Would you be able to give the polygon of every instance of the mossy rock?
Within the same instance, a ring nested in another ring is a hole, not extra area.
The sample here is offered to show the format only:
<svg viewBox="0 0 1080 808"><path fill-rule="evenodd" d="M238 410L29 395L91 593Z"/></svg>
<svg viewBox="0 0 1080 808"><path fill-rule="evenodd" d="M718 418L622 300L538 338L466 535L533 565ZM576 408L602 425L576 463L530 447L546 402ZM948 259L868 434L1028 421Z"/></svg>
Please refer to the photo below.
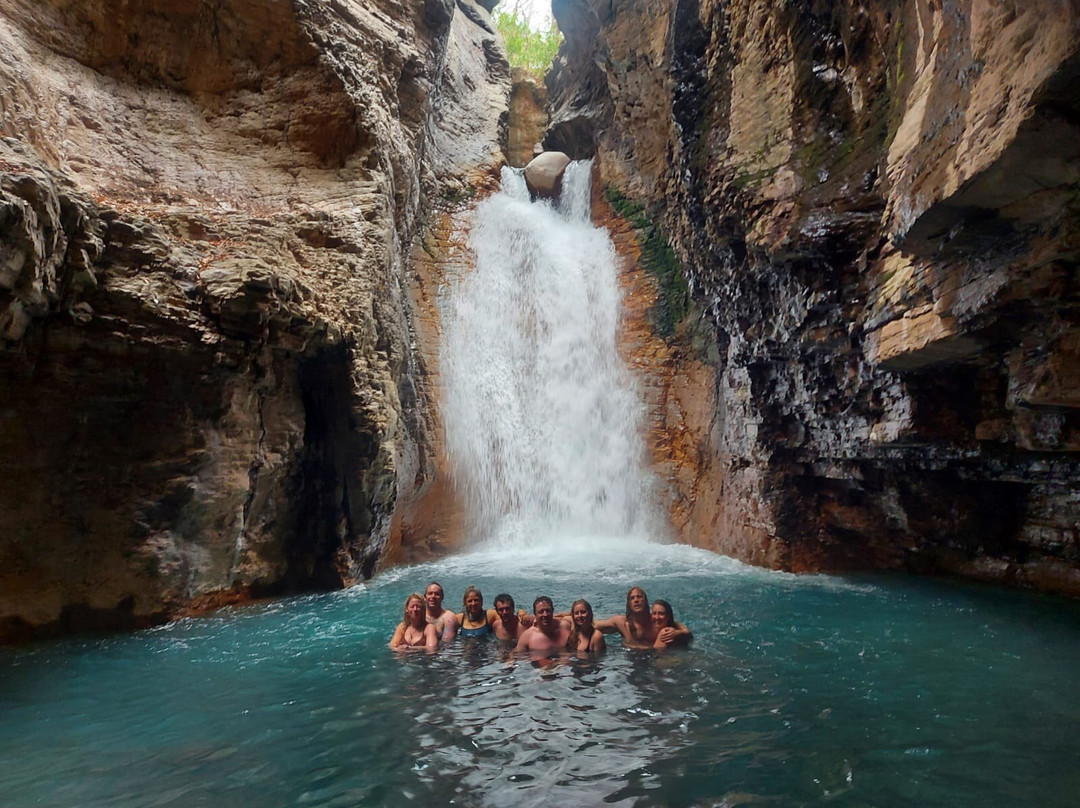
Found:
<svg viewBox="0 0 1080 808"><path fill-rule="evenodd" d="M658 333L666 339L673 336L679 323L690 313L692 305L689 287L683 268L659 226L649 217L643 206L626 197L616 189L607 187L604 194L614 210L637 230L641 249L641 262L646 271L656 279L658 287L657 300L649 311L650 320Z"/></svg>

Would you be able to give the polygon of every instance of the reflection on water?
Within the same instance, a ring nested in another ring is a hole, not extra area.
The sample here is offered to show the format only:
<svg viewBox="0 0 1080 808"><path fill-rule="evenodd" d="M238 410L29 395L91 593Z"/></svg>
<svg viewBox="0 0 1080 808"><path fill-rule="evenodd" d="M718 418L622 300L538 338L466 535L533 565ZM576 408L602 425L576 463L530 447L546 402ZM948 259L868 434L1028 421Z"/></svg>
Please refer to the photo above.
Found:
<svg viewBox="0 0 1080 808"><path fill-rule="evenodd" d="M1051 599L902 579L799 578L754 570L686 548L626 547L618 558L592 543L594 573L578 573L577 540L556 554L522 553L521 565L508 573L505 553L478 554L394 572L346 592L224 612L129 636L59 642L0 652L0 790L3 806L373 806L417 803L466 806L595 805L675 806L742 805L940 806L1009 805L1072 806L1080 785L1080 696L1075 686L1080 654L1080 606ZM550 666L508 659L496 642L460 642L438 655L395 655L385 647L406 595L436 577L452 603L470 583L482 587L489 603L504 589L526 604L538 593L550 594L560 609L586 594L602 616L621 610L631 582L668 601L697 634L692 649L676 652L627 651L615 640L601 659L569 659Z"/></svg>

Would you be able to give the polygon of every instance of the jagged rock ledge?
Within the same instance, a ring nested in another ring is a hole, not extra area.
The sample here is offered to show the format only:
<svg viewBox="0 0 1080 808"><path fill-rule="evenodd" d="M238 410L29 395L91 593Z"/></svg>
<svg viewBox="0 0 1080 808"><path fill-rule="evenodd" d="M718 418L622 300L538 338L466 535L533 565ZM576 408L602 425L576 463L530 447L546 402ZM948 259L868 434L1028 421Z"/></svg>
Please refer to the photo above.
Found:
<svg viewBox="0 0 1080 808"><path fill-rule="evenodd" d="M599 2L555 0L552 7L567 41L548 80L552 122L543 144L576 157L596 155L602 184L645 211L675 249L697 301L711 322L718 351L715 418L695 436L700 455L721 464L718 508L704 510L689 532L714 549L760 564L790 570L889 568L945 572L1080 596L1080 307L1076 265L1080 236L1078 98L1080 16L1075 5L1044 0L1019 6L988 2L783 4L689 0Z"/></svg>
<svg viewBox="0 0 1080 808"><path fill-rule="evenodd" d="M444 186L465 186L501 160L499 115L509 94L509 67L483 7L468 0L429 0L420 4L243 0L198 4L15 0L0 10L0 431L0 641L87 628L131 628L227 601L289 591L338 587L371 574L391 538L399 543L430 532L423 517L402 523L400 511L432 485L438 437L425 411L426 370L412 312L408 252L418 230L422 199Z"/></svg>

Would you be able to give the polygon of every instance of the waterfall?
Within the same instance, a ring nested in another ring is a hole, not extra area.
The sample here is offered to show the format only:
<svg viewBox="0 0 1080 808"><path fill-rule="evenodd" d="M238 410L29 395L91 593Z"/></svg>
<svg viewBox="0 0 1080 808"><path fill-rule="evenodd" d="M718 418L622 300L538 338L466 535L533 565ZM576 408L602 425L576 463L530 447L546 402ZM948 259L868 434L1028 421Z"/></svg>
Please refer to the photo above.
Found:
<svg viewBox="0 0 1080 808"><path fill-rule="evenodd" d="M442 347L443 409L447 446L459 490L463 493L475 539L514 537L527 543L532 536L643 536L652 524L648 479L643 469L643 407L630 374L617 353L617 335L621 303L616 254L606 231L593 227L589 219L591 162L574 162L566 170L560 202L530 201L521 170L503 168L501 190L476 206L469 242L476 266L456 281L444 309L445 330Z"/></svg>

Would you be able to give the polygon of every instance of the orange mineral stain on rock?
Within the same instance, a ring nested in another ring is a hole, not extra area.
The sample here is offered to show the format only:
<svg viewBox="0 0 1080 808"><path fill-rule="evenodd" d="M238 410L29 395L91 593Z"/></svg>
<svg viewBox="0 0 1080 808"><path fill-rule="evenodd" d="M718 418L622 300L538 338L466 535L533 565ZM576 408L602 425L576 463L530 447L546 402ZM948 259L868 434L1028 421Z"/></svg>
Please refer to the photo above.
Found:
<svg viewBox="0 0 1080 808"><path fill-rule="evenodd" d="M668 518L676 541L714 550L721 516L721 473L712 437L716 408L716 367L698 358L685 329L678 329L673 337L665 340L654 330L649 314L658 297L657 283L641 263L641 247L634 227L611 208L594 180L593 222L608 230L621 261L620 282L624 296L618 346L623 359L637 379L646 409L645 425L649 468L659 482L658 499Z"/></svg>
<svg viewBox="0 0 1080 808"><path fill-rule="evenodd" d="M415 377L417 404L416 411L425 422L419 432L427 437L419 452L420 464L411 491L403 491L391 520L388 542L381 566L403 563L416 563L459 550L465 542L465 512L462 500L454 485L450 461L446 454L445 433L440 406L441 378L439 356L443 330L440 312L440 296L452 280L472 271L473 257L467 243L472 214L477 200L466 203L453 204L435 213L417 241L412 252L413 271L409 291L418 367ZM498 189L498 171L494 168L470 178L471 187L478 189L480 199Z"/></svg>

